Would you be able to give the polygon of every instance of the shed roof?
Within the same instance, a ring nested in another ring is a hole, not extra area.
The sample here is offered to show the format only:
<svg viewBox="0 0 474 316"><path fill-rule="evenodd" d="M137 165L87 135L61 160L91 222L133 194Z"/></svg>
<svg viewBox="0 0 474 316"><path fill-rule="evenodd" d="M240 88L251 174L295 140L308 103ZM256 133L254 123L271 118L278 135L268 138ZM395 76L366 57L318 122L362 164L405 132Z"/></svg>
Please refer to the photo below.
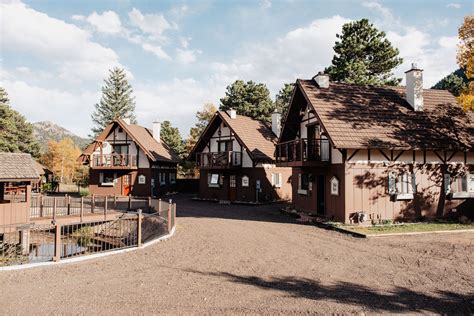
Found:
<svg viewBox="0 0 474 316"><path fill-rule="evenodd" d="M35 163L30 154L20 153L0 153L0 181L7 182L33 181L38 180L40 176L37 171Z"/></svg>

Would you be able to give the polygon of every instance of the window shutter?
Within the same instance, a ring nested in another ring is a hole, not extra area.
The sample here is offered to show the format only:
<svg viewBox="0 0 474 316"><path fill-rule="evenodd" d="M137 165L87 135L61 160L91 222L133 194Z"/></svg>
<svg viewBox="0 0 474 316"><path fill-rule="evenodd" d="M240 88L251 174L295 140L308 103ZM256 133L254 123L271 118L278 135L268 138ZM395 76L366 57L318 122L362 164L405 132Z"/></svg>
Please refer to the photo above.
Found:
<svg viewBox="0 0 474 316"><path fill-rule="evenodd" d="M415 173L412 173L411 176L411 188L412 192L410 193L416 193L417 190L416 185L416 177Z"/></svg>
<svg viewBox="0 0 474 316"><path fill-rule="evenodd" d="M450 194L451 192L450 179L450 175L448 174L444 174L444 188L445 194Z"/></svg>
<svg viewBox="0 0 474 316"><path fill-rule="evenodd" d="M302 175L300 174L298 174L298 190L301 190L302 179Z"/></svg>
<svg viewBox="0 0 474 316"><path fill-rule="evenodd" d="M211 182L211 173L208 173L208 181L207 181L209 185Z"/></svg>
<svg viewBox="0 0 474 316"><path fill-rule="evenodd" d="M467 174L461 178L461 183L462 191L464 192L468 192L468 174Z"/></svg>
<svg viewBox="0 0 474 316"><path fill-rule="evenodd" d="M104 174L103 173L99 173L99 183L103 183L104 181Z"/></svg>
<svg viewBox="0 0 474 316"><path fill-rule="evenodd" d="M396 194L397 191L396 186L396 177L395 173L391 172L388 177L388 190L390 195L392 195Z"/></svg>

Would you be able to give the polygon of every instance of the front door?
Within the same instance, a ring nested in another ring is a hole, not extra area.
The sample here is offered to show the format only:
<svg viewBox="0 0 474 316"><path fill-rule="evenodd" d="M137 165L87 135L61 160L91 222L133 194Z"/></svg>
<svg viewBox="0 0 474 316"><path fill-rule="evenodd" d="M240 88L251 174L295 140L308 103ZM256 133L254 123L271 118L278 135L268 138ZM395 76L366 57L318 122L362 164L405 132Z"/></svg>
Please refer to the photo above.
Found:
<svg viewBox="0 0 474 316"><path fill-rule="evenodd" d="M236 175L230 175L229 180L229 200L231 201L235 201L237 196L237 184Z"/></svg>
<svg viewBox="0 0 474 316"><path fill-rule="evenodd" d="M129 174L122 176L122 195L127 196L130 194L131 188L131 175Z"/></svg>
<svg viewBox="0 0 474 316"><path fill-rule="evenodd" d="M316 187L317 193L316 191L317 202L316 200L317 206L316 204L317 209L317 213L321 215L324 215L325 203L325 176L323 175L318 175L316 181Z"/></svg>

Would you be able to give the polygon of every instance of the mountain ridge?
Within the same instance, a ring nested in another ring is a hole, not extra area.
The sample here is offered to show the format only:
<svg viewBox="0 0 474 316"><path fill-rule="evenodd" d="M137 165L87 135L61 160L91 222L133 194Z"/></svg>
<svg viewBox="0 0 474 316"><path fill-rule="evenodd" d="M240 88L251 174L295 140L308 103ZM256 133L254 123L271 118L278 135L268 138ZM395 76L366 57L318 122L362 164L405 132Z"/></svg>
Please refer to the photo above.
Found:
<svg viewBox="0 0 474 316"><path fill-rule="evenodd" d="M39 122L32 123L33 127L33 134L36 139L40 145L41 152L45 152L47 149L48 143L50 140L59 141L65 138L71 138L76 145L82 149L91 141L89 139L81 137L77 135L65 128L61 126L50 121L41 121Z"/></svg>

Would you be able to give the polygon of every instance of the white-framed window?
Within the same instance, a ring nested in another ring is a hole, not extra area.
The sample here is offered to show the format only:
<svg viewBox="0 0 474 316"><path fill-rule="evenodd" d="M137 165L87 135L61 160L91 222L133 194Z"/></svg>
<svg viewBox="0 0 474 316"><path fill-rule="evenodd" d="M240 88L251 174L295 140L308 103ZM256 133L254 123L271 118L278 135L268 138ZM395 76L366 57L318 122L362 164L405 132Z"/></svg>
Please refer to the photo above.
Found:
<svg viewBox="0 0 474 316"><path fill-rule="evenodd" d="M307 193L310 187L310 175L308 174L302 173L304 174L298 174L298 194L307 195Z"/></svg>
<svg viewBox="0 0 474 316"><path fill-rule="evenodd" d="M414 198L414 194L416 191L416 178L415 173L405 172L398 174L393 172L389 174L389 181L388 179L389 185L388 190L390 195L395 195L397 200L410 200Z"/></svg>
<svg viewBox="0 0 474 316"><path fill-rule="evenodd" d="M163 173L159 173L159 177L160 185L165 185L166 183L166 173L162 172Z"/></svg>
<svg viewBox="0 0 474 316"><path fill-rule="evenodd" d="M146 176L144 175L139 175L138 178L138 184L146 184Z"/></svg>
<svg viewBox="0 0 474 316"><path fill-rule="evenodd" d="M175 184L176 182L176 174L174 173L169 173L170 182L171 184Z"/></svg>
<svg viewBox="0 0 474 316"><path fill-rule="evenodd" d="M209 173L208 176L208 186L210 187L214 187L218 188L220 185L220 178L219 174L213 173Z"/></svg>
<svg viewBox="0 0 474 316"><path fill-rule="evenodd" d="M466 198L474 196L474 173L469 173L461 175L455 175L453 176L449 174L444 174L445 192L447 194L452 194L452 198Z"/></svg>
<svg viewBox="0 0 474 316"><path fill-rule="evenodd" d="M272 173L272 186L276 188L281 188L282 182L282 174L280 173Z"/></svg>
<svg viewBox="0 0 474 316"><path fill-rule="evenodd" d="M230 175L229 180L229 184L231 188L235 188L237 185L237 179L235 175Z"/></svg>
<svg viewBox="0 0 474 316"><path fill-rule="evenodd" d="M101 186L114 186L114 184L116 181L116 174L102 173L103 172L99 173L99 182Z"/></svg>

